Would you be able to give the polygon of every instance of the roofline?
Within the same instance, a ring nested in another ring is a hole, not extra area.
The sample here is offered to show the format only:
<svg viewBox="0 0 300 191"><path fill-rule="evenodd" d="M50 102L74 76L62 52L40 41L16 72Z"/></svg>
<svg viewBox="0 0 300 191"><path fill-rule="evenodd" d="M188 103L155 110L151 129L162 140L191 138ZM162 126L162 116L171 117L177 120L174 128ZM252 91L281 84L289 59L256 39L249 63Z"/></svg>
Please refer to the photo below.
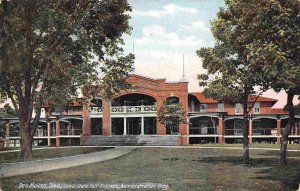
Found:
<svg viewBox="0 0 300 191"><path fill-rule="evenodd" d="M154 78L147 76L136 74L130 74L127 78L131 76L135 76L150 80L154 81L159 80L166 80L166 78Z"/></svg>
<svg viewBox="0 0 300 191"><path fill-rule="evenodd" d="M273 99L271 100L255 101L257 102L274 102L274 104L279 101L279 100L272 98L262 96L258 96L260 97L269 99ZM192 94L191 95L195 93L201 93L203 96L202 92L188 92L188 94ZM247 102L255 102L251 100L249 101ZM220 101L214 100L217 102L218 102ZM223 103L223 102L219 102L221 103ZM251 94L250 96L252 96ZM211 99L210 97L209 99Z"/></svg>

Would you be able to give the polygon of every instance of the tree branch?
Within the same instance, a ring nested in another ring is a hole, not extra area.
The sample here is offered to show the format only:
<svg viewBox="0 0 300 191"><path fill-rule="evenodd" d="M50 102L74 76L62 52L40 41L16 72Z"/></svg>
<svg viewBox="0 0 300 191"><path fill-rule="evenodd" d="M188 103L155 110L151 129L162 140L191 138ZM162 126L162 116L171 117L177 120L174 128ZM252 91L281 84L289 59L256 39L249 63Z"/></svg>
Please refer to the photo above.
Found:
<svg viewBox="0 0 300 191"><path fill-rule="evenodd" d="M261 91L256 97L251 107L247 110L247 113L248 115L253 108L256 102L260 96L260 94L261 96L264 91Z"/></svg>

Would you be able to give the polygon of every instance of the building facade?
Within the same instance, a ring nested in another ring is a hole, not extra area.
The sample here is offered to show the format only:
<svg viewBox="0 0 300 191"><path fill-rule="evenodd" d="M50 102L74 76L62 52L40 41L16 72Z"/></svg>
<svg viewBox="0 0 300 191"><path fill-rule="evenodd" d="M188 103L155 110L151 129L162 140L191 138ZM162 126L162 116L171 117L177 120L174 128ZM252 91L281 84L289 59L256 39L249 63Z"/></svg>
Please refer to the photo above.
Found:
<svg viewBox="0 0 300 191"><path fill-rule="evenodd" d="M103 100L96 98L92 99L87 107L84 107L81 99L75 100L68 105L66 111L57 113L53 112L46 118L46 108L43 108L39 127L34 138L35 144L40 145L56 146L71 145L169 145L170 143L174 145L183 145L207 143L237 143L242 142L243 135L242 124L242 118L243 112L242 105L238 103L222 103L215 100L205 98L200 92L188 93L188 82L184 81L176 82L167 82L166 79L153 79L137 75L132 75L126 79L133 87L129 90L124 91L110 100ZM288 119L287 113L282 109L273 109L272 107L278 100L264 97L259 97L254 103L255 97L249 97L249 102L254 105L250 113L249 120L249 139L250 143L257 142L280 143L280 130L286 126ZM167 99L175 99L180 102L185 113L185 118L189 124L182 124L178 127L174 127L174 133L172 136L169 128L159 123L157 119L157 111ZM3 131L6 136L6 145L17 145L20 138L17 119L9 118L1 120L5 127ZM300 137L300 116L296 116L296 126L291 132L290 139L291 143L299 143Z"/></svg>

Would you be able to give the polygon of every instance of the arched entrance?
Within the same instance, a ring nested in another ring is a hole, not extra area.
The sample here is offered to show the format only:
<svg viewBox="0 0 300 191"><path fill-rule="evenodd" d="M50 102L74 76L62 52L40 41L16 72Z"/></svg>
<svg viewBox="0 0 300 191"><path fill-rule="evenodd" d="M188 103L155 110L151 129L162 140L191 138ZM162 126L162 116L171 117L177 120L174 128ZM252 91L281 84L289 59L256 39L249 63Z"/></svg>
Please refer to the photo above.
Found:
<svg viewBox="0 0 300 191"><path fill-rule="evenodd" d="M213 143L217 143L218 141L218 117L216 116L191 116L189 122L189 135L190 135L189 139L189 143L192 144L198 144Z"/></svg>
<svg viewBox="0 0 300 191"><path fill-rule="evenodd" d="M132 94L127 94L117 97L112 100L111 117L111 131L112 135L129 135L152 134L156 134L156 99L152 96L140 93L130 93Z"/></svg>
<svg viewBox="0 0 300 191"><path fill-rule="evenodd" d="M216 117L204 116L200 116L198 117L190 118L189 123L190 121L189 134L192 135L201 135L218 134L218 118Z"/></svg>

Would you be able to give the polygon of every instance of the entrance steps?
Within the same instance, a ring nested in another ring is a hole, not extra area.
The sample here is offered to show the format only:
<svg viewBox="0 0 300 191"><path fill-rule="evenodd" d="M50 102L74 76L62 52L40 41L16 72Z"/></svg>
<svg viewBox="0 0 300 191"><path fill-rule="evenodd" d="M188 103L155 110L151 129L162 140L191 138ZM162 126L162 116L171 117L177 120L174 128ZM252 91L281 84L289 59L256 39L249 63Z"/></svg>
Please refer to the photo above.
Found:
<svg viewBox="0 0 300 191"><path fill-rule="evenodd" d="M120 145L128 146L149 145L157 146L172 145L178 145L178 135L168 136L170 135L114 135L108 136L96 135L93 135L89 136L81 136L81 145L91 145L100 146L104 145L111 146L122 146Z"/></svg>

